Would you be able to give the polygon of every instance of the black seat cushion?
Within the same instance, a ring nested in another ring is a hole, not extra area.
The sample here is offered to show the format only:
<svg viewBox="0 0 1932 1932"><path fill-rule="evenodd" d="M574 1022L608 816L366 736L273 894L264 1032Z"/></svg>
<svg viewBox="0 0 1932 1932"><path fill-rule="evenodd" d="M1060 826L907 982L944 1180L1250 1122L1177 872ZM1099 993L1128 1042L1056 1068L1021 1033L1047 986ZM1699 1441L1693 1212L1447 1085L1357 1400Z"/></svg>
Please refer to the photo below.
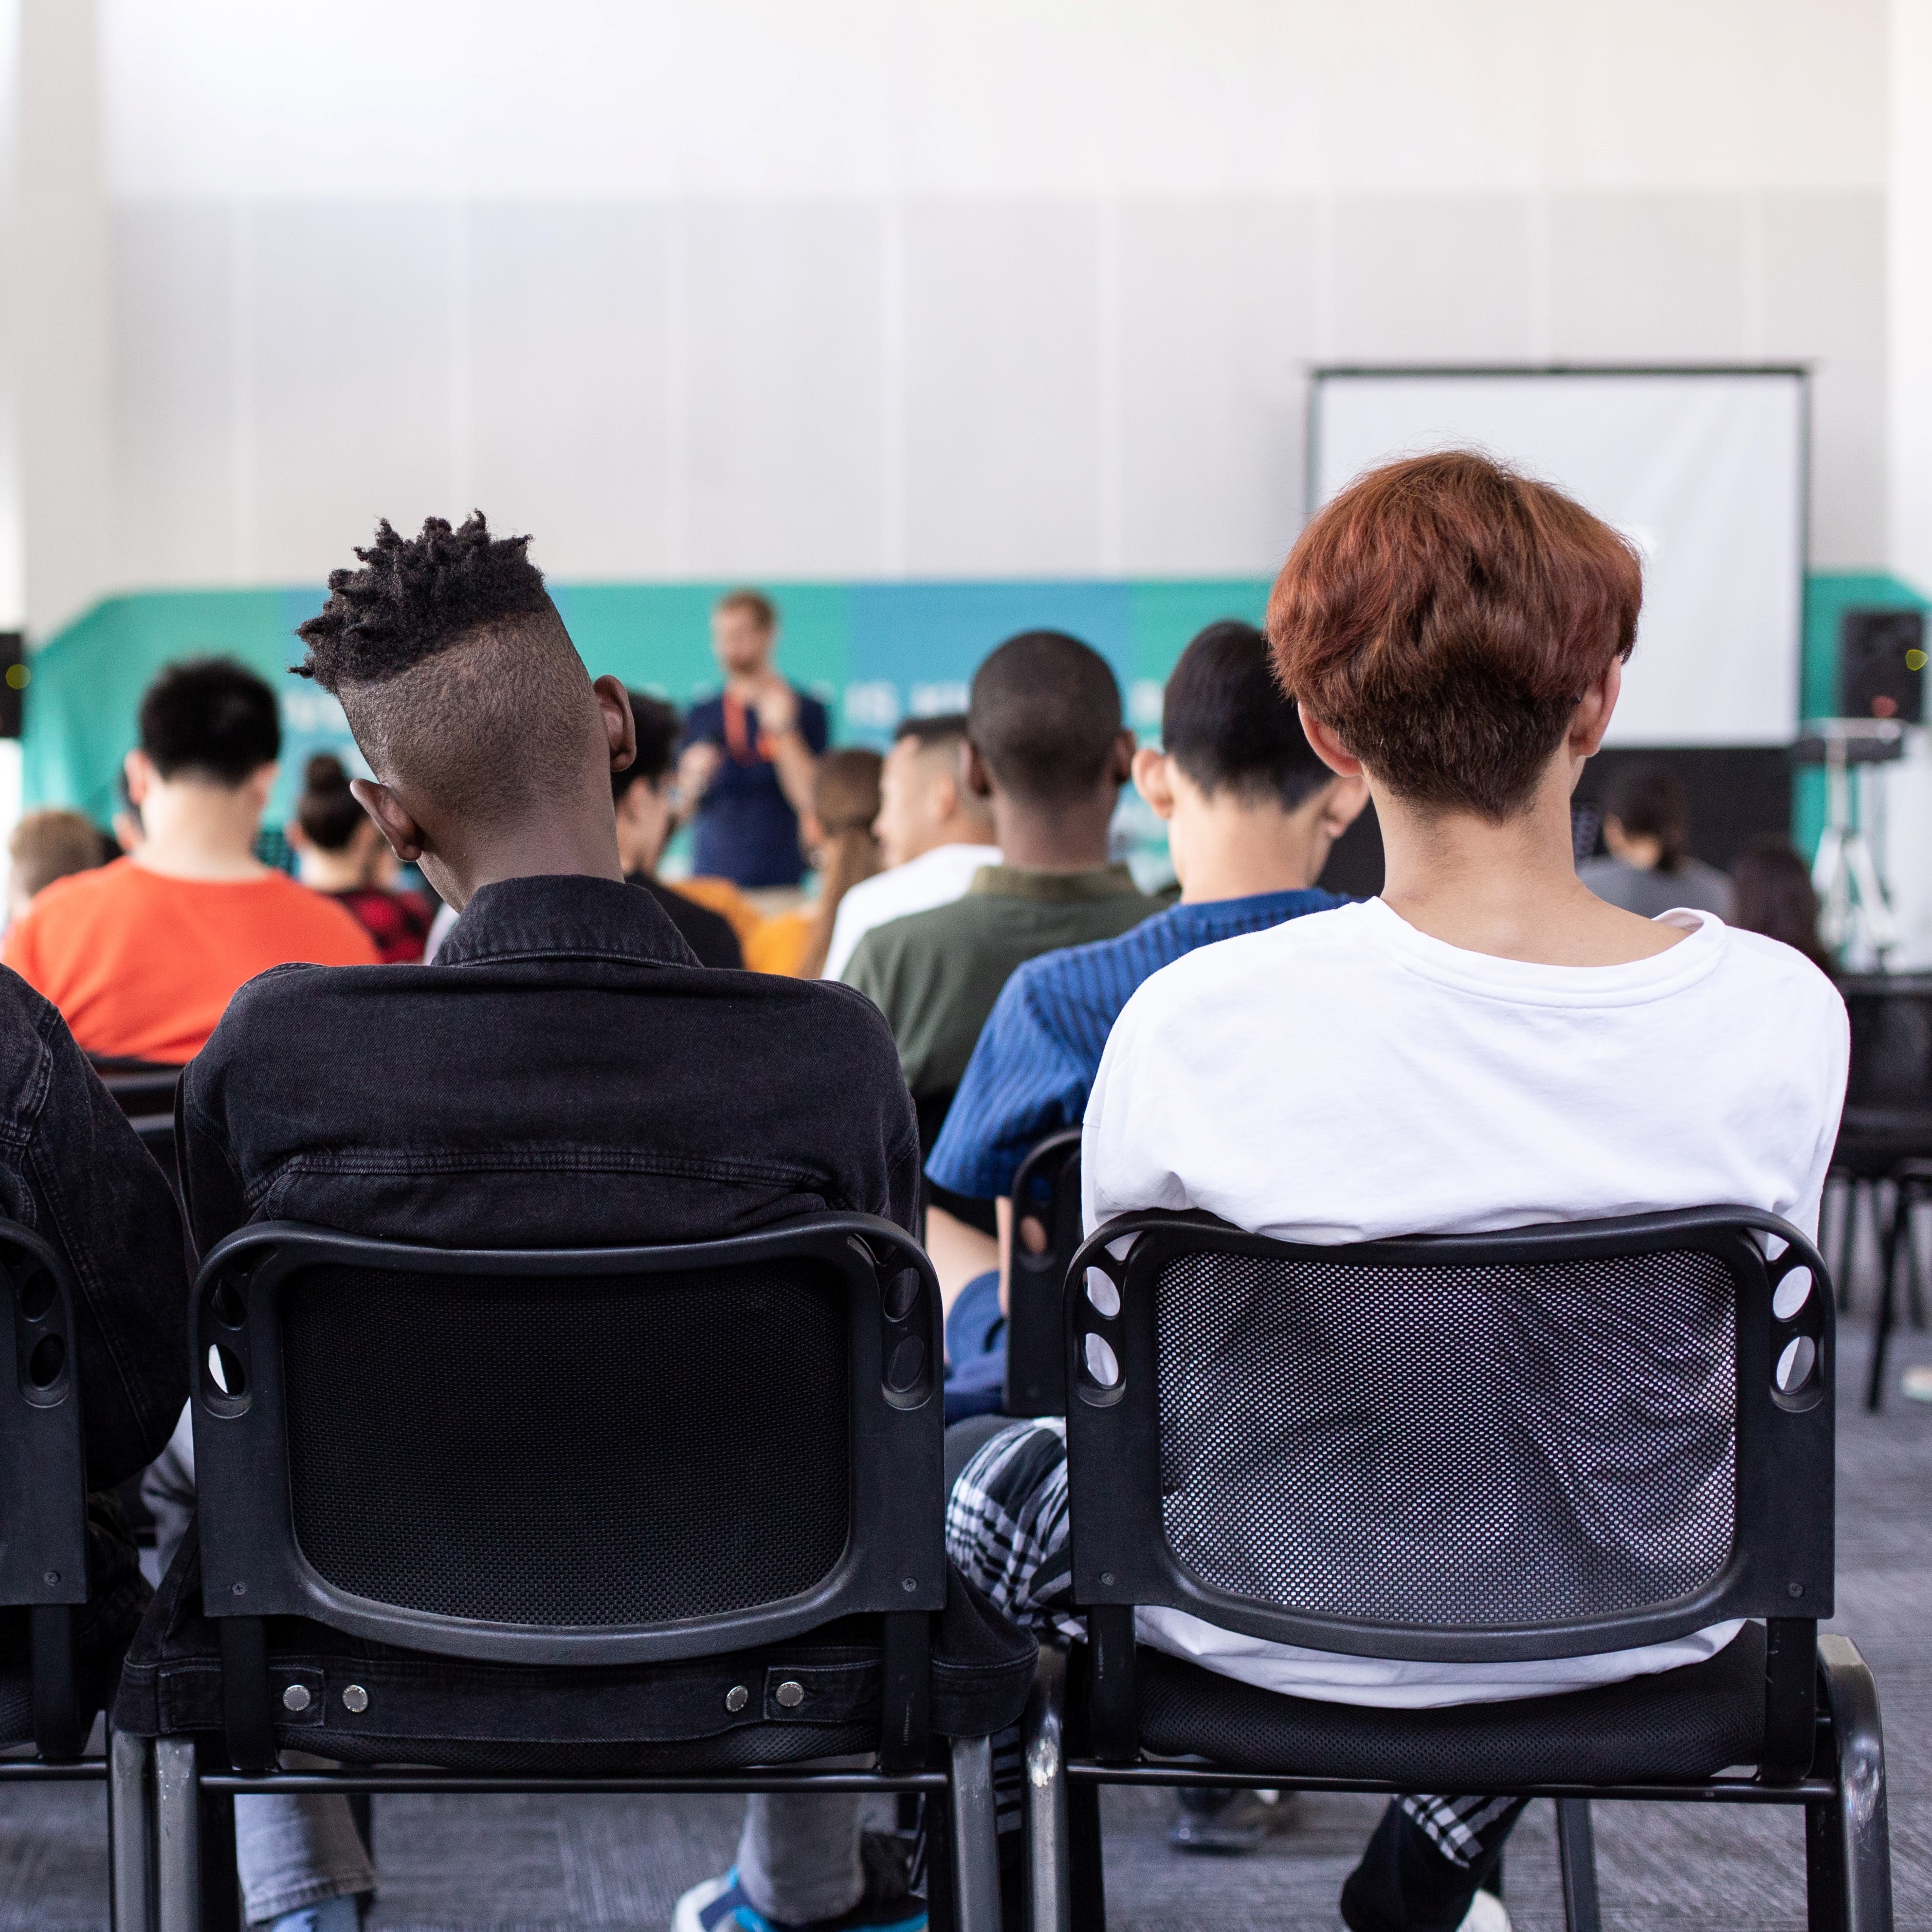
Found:
<svg viewBox="0 0 1932 1932"><path fill-rule="evenodd" d="M458 1770L580 1773L721 1771L876 1750L880 1719L880 1644L878 1619L854 1617L758 1650L655 1666L546 1668L438 1657L364 1641L302 1618L268 1621L271 1698L278 1744L354 1763L410 1762ZM203 1612L198 1543L189 1533L130 1650L113 1712L117 1728L140 1736L219 1732L223 1726L219 1632ZM990 1736L1018 1720L1031 1680L1038 1646L954 1570L945 1610L934 1621L932 1722L944 1736ZM789 1708L778 1702L778 1686L790 1682L803 1688L803 1700ZM298 1684L309 1694L299 1713L286 1708L283 1693ZM351 1685L366 1694L358 1712L344 1702ZM742 1711L728 1708L728 1693L746 1690Z"/></svg>
<svg viewBox="0 0 1932 1932"><path fill-rule="evenodd" d="M1233 1768L1391 1782L1416 1790L1466 1793L1531 1783L1693 1780L1756 1760L1763 1741L1766 1642L1762 1625L1749 1623L1722 1652L1702 1663L1590 1690L1515 1701L1418 1710L1387 1710L1296 1698L1260 1690L1144 1647L1138 1649L1140 1728L1143 1748L1158 1756L1204 1756Z"/></svg>

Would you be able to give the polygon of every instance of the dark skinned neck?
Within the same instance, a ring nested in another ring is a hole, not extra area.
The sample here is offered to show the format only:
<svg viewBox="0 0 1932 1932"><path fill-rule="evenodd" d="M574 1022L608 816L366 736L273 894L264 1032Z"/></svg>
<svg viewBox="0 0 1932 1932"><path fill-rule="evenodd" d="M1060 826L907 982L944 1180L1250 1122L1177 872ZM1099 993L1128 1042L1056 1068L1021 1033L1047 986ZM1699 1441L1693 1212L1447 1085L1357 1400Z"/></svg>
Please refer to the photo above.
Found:
<svg viewBox="0 0 1932 1932"><path fill-rule="evenodd" d="M1118 794L1111 784L1103 792L1072 803L1046 808L1022 802L995 789L991 802L996 842L1008 866L1040 872L1070 873L1102 868L1109 863L1108 830Z"/></svg>
<svg viewBox="0 0 1932 1932"><path fill-rule="evenodd" d="M612 825L553 823L520 825L514 833L493 834L478 838L473 848L458 854L445 850L441 855L464 904L482 887L517 878L579 874L622 882L625 876Z"/></svg>

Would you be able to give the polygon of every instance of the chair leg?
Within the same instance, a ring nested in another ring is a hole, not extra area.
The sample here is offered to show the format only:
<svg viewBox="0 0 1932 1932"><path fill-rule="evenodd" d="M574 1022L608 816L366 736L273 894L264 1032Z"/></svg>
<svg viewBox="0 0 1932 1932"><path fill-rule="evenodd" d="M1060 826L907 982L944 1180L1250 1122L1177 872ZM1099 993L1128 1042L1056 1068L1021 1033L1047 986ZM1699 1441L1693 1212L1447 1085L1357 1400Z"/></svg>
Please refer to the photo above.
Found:
<svg viewBox="0 0 1932 1932"><path fill-rule="evenodd" d="M1567 1932L1600 1932L1601 1920L1594 1846L1594 1831L1588 1799L1562 1799L1556 1802L1557 1833Z"/></svg>
<svg viewBox="0 0 1932 1932"><path fill-rule="evenodd" d="M1874 1318L1865 1408L1875 1413L1882 1408L1884 1398L1884 1372L1890 1335L1894 1322L1897 1285L1898 1231L1895 1221L1887 1230L1881 1244L1881 1281L1880 1298Z"/></svg>
<svg viewBox="0 0 1932 1932"><path fill-rule="evenodd" d="M1106 1932L1106 1917L1103 1853L1100 1806L1100 1790L1096 1784L1070 1786L1067 1801L1069 1864L1071 1874L1072 1911L1074 1932Z"/></svg>
<svg viewBox="0 0 1932 1932"><path fill-rule="evenodd" d="M201 1865L200 1789L195 1740L188 1738L160 1738L154 1744L156 1860L157 1932L202 1932Z"/></svg>
<svg viewBox="0 0 1932 1932"><path fill-rule="evenodd" d="M1907 1310L1912 1328L1922 1332L1927 1327L1927 1309L1917 1243L1914 1240L1911 1209L1919 1203L1920 1196L1916 1186L1900 1185L1899 1213L1907 1264L1906 1279Z"/></svg>
<svg viewBox="0 0 1932 1932"><path fill-rule="evenodd" d="M1000 1932L1000 1904L996 1816L990 1738L955 1739L952 1744L950 1786L956 1932Z"/></svg>
<svg viewBox="0 0 1932 1932"><path fill-rule="evenodd" d="M110 1730L109 1740L108 1814L110 1844L111 1932L154 1932L152 1856L155 1826L151 1772L151 1748L148 1740Z"/></svg>
<svg viewBox="0 0 1932 1932"><path fill-rule="evenodd" d="M1828 1634L1820 1637L1818 1648L1822 1685L1830 1716L1838 1790L1835 1799L1807 1804L1808 1923L1812 1932L1893 1932L1893 1906L1882 1736L1876 1690L1870 1671L1850 1639Z"/></svg>
<svg viewBox="0 0 1932 1932"><path fill-rule="evenodd" d="M1042 1646L1033 1688L1022 1722L1024 1784L1025 1886L1029 1910L1025 1932L1072 1932L1072 1881L1068 1844L1068 1795L1064 1771L1064 1698L1066 1661L1062 1652Z"/></svg>
<svg viewBox="0 0 1932 1932"><path fill-rule="evenodd" d="M1850 1312L1850 1277L1858 1183L1848 1177L1838 1184L1839 1213L1832 1230L1835 1238L1827 1252L1836 1254L1833 1264L1837 1307L1840 1314ZM1823 1209L1821 1204L1821 1248L1824 1247L1822 1220ZM1828 1200L1832 1185L1828 1181Z"/></svg>

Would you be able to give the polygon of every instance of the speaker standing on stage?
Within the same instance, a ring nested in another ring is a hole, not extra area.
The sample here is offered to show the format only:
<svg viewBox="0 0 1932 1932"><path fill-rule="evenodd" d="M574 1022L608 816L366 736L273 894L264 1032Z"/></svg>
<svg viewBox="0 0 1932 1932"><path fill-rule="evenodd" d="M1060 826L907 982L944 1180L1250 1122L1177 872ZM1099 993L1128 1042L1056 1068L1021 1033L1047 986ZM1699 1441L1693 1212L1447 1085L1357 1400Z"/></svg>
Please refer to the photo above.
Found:
<svg viewBox="0 0 1932 1932"><path fill-rule="evenodd" d="M808 868L798 837L800 815L810 809L818 759L828 742L828 720L824 706L792 687L773 664L778 619L776 608L761 592L743 589L722 598L712 614L713 648L726 678L722 694L692 706L680 768L680 784L688 808L695 805L694 873L722 878L747 889L796 886Z"/></svg>

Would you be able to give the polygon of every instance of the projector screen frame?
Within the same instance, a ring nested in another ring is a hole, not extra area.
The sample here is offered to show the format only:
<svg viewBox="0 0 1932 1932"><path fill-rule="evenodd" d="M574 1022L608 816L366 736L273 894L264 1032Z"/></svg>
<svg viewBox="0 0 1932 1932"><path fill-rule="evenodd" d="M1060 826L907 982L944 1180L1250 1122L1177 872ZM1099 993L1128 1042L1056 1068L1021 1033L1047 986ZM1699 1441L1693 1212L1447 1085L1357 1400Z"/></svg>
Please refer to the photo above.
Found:
<svg viewBox="0 0 1932 1932"><path fill-rule="evenodd" d="M1306 414L1304 528L1320 508L1322 412L1320 401L1323 383L1333 378L1444 380L1563 377L1657 379L1738 376L1796 379L1798 399L1798 459L1800 480L1796 552L1798 632L1796 670L1799 687L1794 706L1799 733L1805 722L1803 697L1804 616L1812 527L1813 365L1810 362L1430 364L1427 363L1326 363L1310 365Z"/></svg>

